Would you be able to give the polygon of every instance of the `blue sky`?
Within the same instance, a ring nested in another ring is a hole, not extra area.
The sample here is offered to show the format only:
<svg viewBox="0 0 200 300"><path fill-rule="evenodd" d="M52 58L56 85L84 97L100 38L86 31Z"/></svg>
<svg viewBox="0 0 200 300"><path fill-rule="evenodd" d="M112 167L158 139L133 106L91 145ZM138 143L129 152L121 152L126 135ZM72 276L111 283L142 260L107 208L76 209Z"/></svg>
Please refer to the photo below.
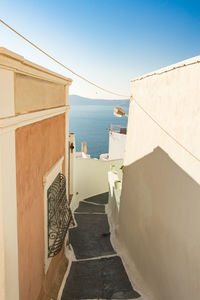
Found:
<svg viewBox="0 0 200 300"><path fill-rule="evenodd" d="M0 0L0 17L16 29L73 70L102 86L120 93L129 94L129 85L132 78L177 62L200 54L200 1L134 0L60 0L56 1L20 0L16 1ZM90 86L73 76L67 71L52 62L0 24L0 45L20 54L26 58L73 79L70 93L88 97L105 98L115 98Z"/></svg>

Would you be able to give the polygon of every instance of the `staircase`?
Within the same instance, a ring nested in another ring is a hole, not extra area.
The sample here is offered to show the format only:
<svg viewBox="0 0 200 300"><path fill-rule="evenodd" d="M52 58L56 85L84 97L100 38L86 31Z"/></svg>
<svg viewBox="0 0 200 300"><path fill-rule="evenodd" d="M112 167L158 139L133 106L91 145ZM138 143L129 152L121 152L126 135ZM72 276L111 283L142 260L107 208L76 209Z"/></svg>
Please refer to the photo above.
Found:
<svg viewBox="0 0 200 300"><path fill-rule="evenodd" d="M110 240L110 232L107 214L106 213L105 207L108 202L108 193L104 193L86 199L80 202L78 207L75 211L74 216L77 226L69 230L69 240L74 252L75 258L72 262L70 270L66 280L62 295L61 300L98 299L135 299L141 297L133 288L129 280L121 259L114 250Z"/></svg>

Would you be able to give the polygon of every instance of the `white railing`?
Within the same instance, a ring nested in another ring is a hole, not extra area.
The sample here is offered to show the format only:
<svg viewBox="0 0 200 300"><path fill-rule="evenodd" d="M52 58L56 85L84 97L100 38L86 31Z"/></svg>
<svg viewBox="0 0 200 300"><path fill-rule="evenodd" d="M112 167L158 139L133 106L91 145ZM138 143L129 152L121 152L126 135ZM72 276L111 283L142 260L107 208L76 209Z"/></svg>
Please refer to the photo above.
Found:
<svg viewBox="0 0 200 300"><path fill-rule="evenodd" d="M124 125L115 124L111 124L109 131L114 132L116 132L122 134L126 134L127 131L126 127L122 126Z"/></svg>

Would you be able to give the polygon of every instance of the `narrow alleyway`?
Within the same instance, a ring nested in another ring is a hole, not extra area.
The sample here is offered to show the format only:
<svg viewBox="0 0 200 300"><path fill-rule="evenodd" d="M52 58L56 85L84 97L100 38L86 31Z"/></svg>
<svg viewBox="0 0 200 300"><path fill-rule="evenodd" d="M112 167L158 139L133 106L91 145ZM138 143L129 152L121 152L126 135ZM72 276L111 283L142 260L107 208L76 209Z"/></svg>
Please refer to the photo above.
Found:
<svg viewBox="0 0 200 300"><path fill-rule="evenodd" d="M70 229L69 236L69 241L73 248L76 260L72 262L70 270L63 291L61 300L97 299L135 299L141 297L132 287L125 270L120 257L115 252L110 241L110 232L107 215L105 212L105 207L108 202L108 193L104 193L87 199L81 202L76 210L74 215L77 225L77 227Z"/></svg>

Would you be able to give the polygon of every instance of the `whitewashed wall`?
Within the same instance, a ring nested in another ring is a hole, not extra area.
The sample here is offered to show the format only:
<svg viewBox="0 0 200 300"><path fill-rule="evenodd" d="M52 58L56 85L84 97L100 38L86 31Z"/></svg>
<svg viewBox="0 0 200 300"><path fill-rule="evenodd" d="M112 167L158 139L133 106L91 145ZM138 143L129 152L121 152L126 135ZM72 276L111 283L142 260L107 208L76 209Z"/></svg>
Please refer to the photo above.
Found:
<svg viewBox="0 0 200 300"><path fill-rule="evenodd" d="M117 132L111 131L109 133L109 159L124 159L125 150L126 138L126 134L121 134Z"/></svg>
<svg viewBox="0 0 200 300"><path fill-rule="evenodd" d="M147 114L132 100L129 113L127 142L126 147L125 163L120 210L120 231L119 236L125 255L125 259L139 284L151 300L186 300L190 299L199 300L200 290L200 169L200 163L170 138ZM166 130L195 155L200 158L200 65L200 57L196 57L140 78L131 81L131 91L134 99L163 126Z"/></svg>
<svg viewBox="0 0 200 300"><path fill-rule="evenodd" d="M121 179L121 172L120 168L123 164L123 160L111 160L105 161L94 159L76 158L75 161L74 171L75 173L75 178L74 195L72 203L72 210L76 206L76 202L95 195L109 191L108 180L108 171L110 171L111 167L114 166L116 167L116 170L119 170L119 176Z"/></svg>

